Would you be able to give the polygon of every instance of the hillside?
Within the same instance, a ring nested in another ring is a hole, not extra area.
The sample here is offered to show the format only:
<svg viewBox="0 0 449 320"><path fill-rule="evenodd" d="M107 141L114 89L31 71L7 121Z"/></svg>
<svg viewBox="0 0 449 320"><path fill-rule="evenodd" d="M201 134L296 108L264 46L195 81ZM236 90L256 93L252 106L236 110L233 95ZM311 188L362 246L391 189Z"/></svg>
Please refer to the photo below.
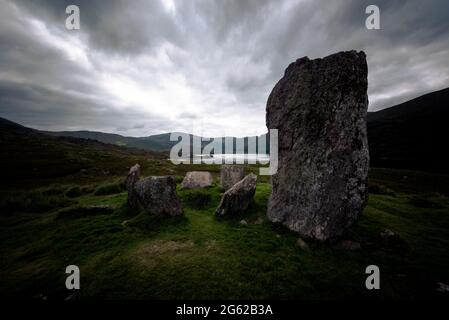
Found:
<svg viewBox="0 0 449 320"><path fill-rule="evenodd" d="M178 142L174 141L170 141L170 137L171 133L166 133L144 137L129 137L116 134L107 133L92 131L62 131L58 132L42 131L43 133L54 136L61 137L72 137L97 140L101 142L145 150L162 151L168 151ZM247 150L247 143L248 137L240 138L232 137L234 140L234 150L238 153L242 153ZM203 137L202 147L203 147L209 143L213 138L207 138ZM236 147L238 141L244 143L244 148L240 149ZM222 143L223 153L225 153L225 147ZM189 134L191 141L194 135Z"/></svg>
<svg viewBox="0 0 449 320"><path fill-rule="evenodd" d="M86 139L91 139L106 143L135 148L146 150L163 151L169 150L175 142L170 142L170 133L156 135L145 137L129 137L116 134L99 132L95 131L66 131L56 132L44 131L43 133L54 136L59 136L72 137Z"/></svg>
<svg viewBox="0 0 449 320"><path fill-rule="evenodd" d="M140 160L165 158L161 153L127 148L90 139L83 139L72 137L55 137L47 135L36 130L25 127L0 117L0 147L2 151L0 158L0 164L2 168L2 184L7 185L14 183L23 183L23 180L46 179L53 179L70 176L74 178L79 178L85 175L95 176L113 174L125 174L128 167Z"/></svg>
<svg viewBox="0 0 449 320"><path fill-rule="evenodd" d="M442 90L430 93L398 105L368 115L368 130L371 161L372 166L423 170L441 172L449 172L447 165L449 159L448 154L445 150L449 133L449 128L447 124L449 119L449 87Z"/></svg>

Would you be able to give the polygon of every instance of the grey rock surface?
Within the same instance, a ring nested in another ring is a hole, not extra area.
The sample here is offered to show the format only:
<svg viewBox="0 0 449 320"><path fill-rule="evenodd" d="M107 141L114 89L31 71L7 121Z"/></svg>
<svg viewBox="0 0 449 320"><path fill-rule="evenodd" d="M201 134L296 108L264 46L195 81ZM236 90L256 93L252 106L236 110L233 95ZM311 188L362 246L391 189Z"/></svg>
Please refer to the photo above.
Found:
<svg viewBox="0 0 449 320"><path fill-rule="evenodd" d="M134 185L134 191L139 202L146 211L152 214L159 215L178 216L183 214L181 203L176 193L176 185L174 177L170 176L150 176L137 181Z"/></svg>
<svg viewBox="0 0 449 320"><path fill-rule="evenodd" d="M130 169L125 181L125 186L127 190L128 194L128 205L133 208L137 208L139 206L138 199L134 191L134 185L140 178L140 166L141 165L137 164L130 168Z"/></svg>
<svg viewBox="0 0 449 320"><path fill-rule="evenodd" d="M367 179L369 160L366 121L368 101L367 92L367 70L366 55L362 52L351 51L337 53L321 59L310 60L306 57L299 59L288 66L282 79L277 83L268 99L267 106L266 122L268 129L278 129L279 138L278 147L279 168L277 173L271 178L272 186L272 193L269 199L267 214L269 220L283 224L303 237L321 240L337 238L345 232L361 214L367 202Z"/></svg>
<svg viewBox="0 0 449 320"><path fill-rule="evenodd" d="M241 212L247 209L253 200L254 195L256 190L257 176L252 173L237 183L230 189L226 191L223 195L221 200L216 210L216 214L220 216L233 215Z"/></svg>
<svg viewBox="0 0 449 320"><path fill-rule="evenodd" d="M244 168L243 166L235 165L222 165L221 168L220 180L221 186L223 189L227 190L233 186L238 182L244 178Z"/></svg>
<svg viewBox="0 0 449 320"><path fill-rule="evenodd" d="M210 186L213 184L213 178L210 172L204 171L190 171L192 172L187 172L187 173L182 182L182 187L186 189L198 188L202 188Z"/></svg>

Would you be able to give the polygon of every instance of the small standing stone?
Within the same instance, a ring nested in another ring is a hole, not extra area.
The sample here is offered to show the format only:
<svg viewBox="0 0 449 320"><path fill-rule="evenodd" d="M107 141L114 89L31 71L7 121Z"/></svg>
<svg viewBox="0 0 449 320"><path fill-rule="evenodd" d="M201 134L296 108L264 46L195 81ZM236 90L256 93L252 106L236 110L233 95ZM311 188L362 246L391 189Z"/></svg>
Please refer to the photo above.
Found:
<svg viewBox="0 0 449 320"><path fill-rule="evenodd" d="M216 214L220 216L236 214L245 210L248 208L253 199L256 189L257 176L255 174L251 173L224 193L219 205L216 210Z"/></svg>
<svg viewBox="0 0 449 320"><path fill-rule="evenodd" d="M141 205L147 212L158 215L178 216L183 214L181 203L176 193L176 184L173 176L150 176L136 182L134 185L134 191Z"/></svg>
<svg viewBox="0 0 449 320"><path fill-rule="evenodd" d="M136 182L140 179L140 166L139 164L135 164L134 166L130 168L129 172L125 181L125 186L127 190L128 194L128 205L133 208L137 208L139 206L138 199L134 191L134 186Z"/></svg>
<svg viewBox="0 0 449 320"><path fill-rule="evenodd" d="M221 168L221 173L220 177L221 185L223 189L227 190L233 186L238 182L244 178L244 168L243 166L235 165L222 165Z"/></svg>
<svg viewBox="0 0 449 320"><path fill-rule="evenodd" d="M297 246L304 250L307 250L309 247L307 243L301 238L298 238L297 243L296 241Z"/></svg>
<svg viewBox="0 0 449 320"><path fill-rule="evenodd" d="M204 171L190 171L192 172L187 172L187 173L182 182L182 187L186 189L198 188L202 188L210 186L213 184L213 178L210 172Z"/></svg>

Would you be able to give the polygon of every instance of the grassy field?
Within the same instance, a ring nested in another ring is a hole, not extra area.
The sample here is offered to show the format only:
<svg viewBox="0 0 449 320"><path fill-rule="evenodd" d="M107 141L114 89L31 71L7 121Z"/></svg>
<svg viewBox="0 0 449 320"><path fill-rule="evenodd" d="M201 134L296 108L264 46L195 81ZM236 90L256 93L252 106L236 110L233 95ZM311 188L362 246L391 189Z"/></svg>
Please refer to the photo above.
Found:
<svg viewBox="0 0 449 320"><path fill-rule="evenodd" d="M301 249L297 244L298 235L266 220L266 203L271 189L266 176L259 179L254 205L246 212L236 217L225 219L217 219L213 213L223 192L218 185L200 190L178 190L184 209L184 218L161 218L127 208L122 173L126 173L126 168L122 168L119 175L44 180L26 184L26 188L2 188L0 206L0 298L66 299L120 298L147 299L294 299L342 299L346 298L373 299L447 298L447 294L439 293L436 289L438 282L449 283L449 176L417 172L373 168L370 173L370 199L362 217L345 238L362 244L359 250L342 249L337 244L308 242L309 249ZM185 171L196 169L210 170L218 181L219 166L174 166L161 159L142 162L144 175L155 174L175 174L179 183ZM65 288L65 267L71 264L79 265L81 272L81 289L74 294ZM365 289L365 267L371 264L379 265L381 273L381 290L371 291ZM401 240L394 243L385 243L378 234L388 227L400 236ZM89 206L106 204L113 207L93 210ZM248 224L241 224L243 218Z"/></svg>

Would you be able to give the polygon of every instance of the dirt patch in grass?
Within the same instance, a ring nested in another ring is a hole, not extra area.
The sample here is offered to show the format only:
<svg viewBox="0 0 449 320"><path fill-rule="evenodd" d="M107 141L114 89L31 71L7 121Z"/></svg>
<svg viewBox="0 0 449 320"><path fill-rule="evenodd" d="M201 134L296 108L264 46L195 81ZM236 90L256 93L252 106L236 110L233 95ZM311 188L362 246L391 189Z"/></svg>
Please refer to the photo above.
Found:
<svg viewBox="0 0 449 320"><path fill-rule="evenodd" d="M194 242L190 240L186 241L172 241L156 240L150 242L143 245L137 250L136 255L141 256L156 255L165 253L170 252L174 252L189 249L195 246Z"/></svg>
<svg viewBox="0 0 449 320"><path fill-rule="evenodd" d="M131 260L139 266L147 270L157 269L169 263L169 264L178 265L180 260L185 263L186 258L192 254L192 251L195 247L195 243L191 240L183 241L161 240L152 240L154 241L147 242L139 246L131 255Z"/></svg>

